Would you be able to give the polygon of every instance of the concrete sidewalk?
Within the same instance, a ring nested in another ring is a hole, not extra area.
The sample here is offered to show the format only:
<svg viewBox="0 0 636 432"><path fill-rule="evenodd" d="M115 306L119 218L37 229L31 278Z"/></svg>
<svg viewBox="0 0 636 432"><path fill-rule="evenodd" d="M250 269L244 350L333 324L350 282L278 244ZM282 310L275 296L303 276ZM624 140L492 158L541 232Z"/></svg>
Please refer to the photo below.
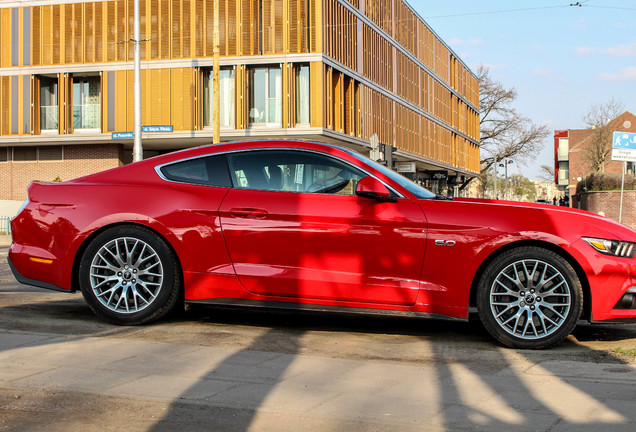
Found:
<svg viewBox="0 0 636 432"><path fill-rule="evenodd" d="M11 245L12 239L10 235L0 235L0 246L7 246Z"/></svg>
<svg viewBox="0 0 636 432"><path fill-rule="evenodd" d="M495 355L507 358L507 367L477 371L471 362L417 363L360 360L262 351L257 348L232 350L208 346L154 342L111 337L118 331L114 329L99 336L72 337L24 331L0 330L0 413L8 413L2 425L17 430L30 418L18 414L37 410L26 399L48 400L58 394L73 395L86 403L93 398L108 398L108 406L124 403L145 408L146 423L137 430L170 430L176 425L186 424L194 430L207 423L211 430L293 431L302 430L421 430L427 431L470 430L568 431L573 430L636 430L636 415L633 408L636 397L636 369L633 365L558 361L550 360L537 364L518 351L501 349ZM94 413L94 427L82 430L97 430L104 425L99 420L101 413ZM228 429L213 426L228 423ZM107 403L101 399L94 407Z"/></svg>

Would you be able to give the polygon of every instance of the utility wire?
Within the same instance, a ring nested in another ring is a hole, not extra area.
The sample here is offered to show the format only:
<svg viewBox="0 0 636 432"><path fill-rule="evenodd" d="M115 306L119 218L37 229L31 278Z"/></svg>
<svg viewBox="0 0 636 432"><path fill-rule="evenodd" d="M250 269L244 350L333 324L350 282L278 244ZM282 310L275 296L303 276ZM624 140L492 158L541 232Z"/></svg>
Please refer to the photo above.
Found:
<svg viewBox="0 0 636 432"><path fill-rule="evenodd" d="M493 11L475 12L456 14L434 16L424 17L424 19L430 19L445 18L467 16L471 16L495 14L540 10L555 9L561 9L573 7L600 8L599 9L627 10L636 11L636 8L613 6L597 6L588 4L589 0L583 0L567 4L551 6L524 8L501 10Z"/></svg>

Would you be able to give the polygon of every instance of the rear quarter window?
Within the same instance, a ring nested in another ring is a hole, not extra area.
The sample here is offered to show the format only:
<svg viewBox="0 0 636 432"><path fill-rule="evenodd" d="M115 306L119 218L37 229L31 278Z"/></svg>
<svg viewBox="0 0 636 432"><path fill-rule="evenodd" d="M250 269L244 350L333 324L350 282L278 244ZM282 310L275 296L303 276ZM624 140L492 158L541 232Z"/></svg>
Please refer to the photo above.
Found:
<svg viewBox="0 0 636 432"><path fill-rule="evenodd" d="M231 187L231 182L225 155L219 155L197 158L173 163L161 167L160 171L163 177L168 180L183 183L222 187Z"/></svg>

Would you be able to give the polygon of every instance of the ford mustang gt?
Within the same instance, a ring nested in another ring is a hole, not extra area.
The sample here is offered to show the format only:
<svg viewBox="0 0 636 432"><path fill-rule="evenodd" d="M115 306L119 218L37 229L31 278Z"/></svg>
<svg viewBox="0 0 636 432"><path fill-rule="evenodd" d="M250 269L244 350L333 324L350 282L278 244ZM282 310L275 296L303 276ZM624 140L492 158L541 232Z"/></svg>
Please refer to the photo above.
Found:
<svg viewBox="0 0 636 432"><path fill-rule="evenodd" d="M547 205L473 199L443 199L392 171L348 149L317 143L282 141L266 141L214 145L172 153L62 183L33 182L28 188L28 199L12 223L13 240L8 259L16 278L22 283L67 292L81 291L89 307L100 317L116 324L133 325L160 319L178 304L190 303L384 314L466 320L475 310L489 333L504 345L522 348L545 348L565 340L581 317L592 322L636 319L636 231L606 218L583 211Z"/></svg>

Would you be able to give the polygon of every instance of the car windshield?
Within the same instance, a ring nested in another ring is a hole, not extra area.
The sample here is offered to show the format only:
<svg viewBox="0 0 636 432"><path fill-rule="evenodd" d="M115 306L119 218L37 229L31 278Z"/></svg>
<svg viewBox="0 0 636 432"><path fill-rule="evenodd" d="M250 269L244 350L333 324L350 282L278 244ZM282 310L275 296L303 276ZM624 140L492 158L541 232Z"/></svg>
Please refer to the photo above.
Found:
<svg viewBox="0 0 636 432"><path fill-rule="evenodd" d="M378 163L358 153L347 149L346 151L357 159L379 171L386 176L407 190L412 194L418 198L427 199L431 199L436 197L436 195L424 188L418 185L407 178L381 164Z"/></svg>

